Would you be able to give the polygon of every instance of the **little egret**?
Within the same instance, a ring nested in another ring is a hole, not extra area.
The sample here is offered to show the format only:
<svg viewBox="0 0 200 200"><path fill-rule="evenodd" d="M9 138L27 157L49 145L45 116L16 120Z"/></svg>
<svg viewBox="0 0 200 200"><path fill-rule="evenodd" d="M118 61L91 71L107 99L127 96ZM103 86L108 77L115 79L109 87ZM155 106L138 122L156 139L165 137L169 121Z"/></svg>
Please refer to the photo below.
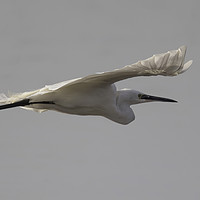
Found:
<svg viewBox="0 0 200 200"><path fill-rule="evenodd" d="M2 93L0 96L0 106L0 110L19 106L25 109L33 110L38 112L42 112L48 110L52 110L70 114L85 115L97 115L105 117L115 122L122 124L127 124L131 122L135 119L134 111L129 107L134 104L157 101L164 102L177 102L174 100L166 98L153 96L131 89L127 89L117 90L114 83L121 80L139 76L154 76L158 75L167 76L175 76L184 72L189 68L192 63L192 60L184 64L184 60L186 51L186 46L182 46L177 50L172 50L165 53L153 55L153 56L145 60L139 61L134 64L128 65L122 68L107 72L98 73L84 77L62 82L52 85L48 85L38 90L11 95L8 97Z"/></svg>

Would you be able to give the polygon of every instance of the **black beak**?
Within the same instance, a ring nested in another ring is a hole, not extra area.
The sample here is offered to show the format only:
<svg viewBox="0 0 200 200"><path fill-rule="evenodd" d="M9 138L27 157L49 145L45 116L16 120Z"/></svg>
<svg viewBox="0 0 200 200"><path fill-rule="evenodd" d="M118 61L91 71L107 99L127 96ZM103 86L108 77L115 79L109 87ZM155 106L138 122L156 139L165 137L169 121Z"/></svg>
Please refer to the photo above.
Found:
<svg viewBox="0 0 200 200"><path fill-rule="evenodd" d="M160 97L153 96L144 94L142 94L140 98L143 99L153 101L168 102L176 102L177 104L177 101L172 99Z"/></svg>

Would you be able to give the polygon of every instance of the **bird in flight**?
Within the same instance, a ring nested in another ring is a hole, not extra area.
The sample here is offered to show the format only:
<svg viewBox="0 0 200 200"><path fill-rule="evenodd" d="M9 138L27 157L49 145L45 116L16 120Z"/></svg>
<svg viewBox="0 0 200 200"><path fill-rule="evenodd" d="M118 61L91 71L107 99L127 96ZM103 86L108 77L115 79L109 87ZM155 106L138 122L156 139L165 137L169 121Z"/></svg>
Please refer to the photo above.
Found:
<svg viewBox="0 0 200 200"><path fill-rule="evenodd" d="M66 81L52 85L48 85L38 90L27 92L11 95L8 97L2 93L0 96L0 110L16 107L21 107L25 109L32 110L39 112L50 110L58 111L64 113L82 115L96 115L105 117L115 122L122 124L128 124L135 119L134 113L130 106L136 104L148 102L178 102L171 99L149 95L142 92L131 89L127 89L117 90L115 83L116 82L126 79L139 76L155 76L159 75L166 76L175 76L184 72L189 68L193 61L191 60L184 64L184 60L186 52L186 46L182 46L177 50L172 50L165 53L157 54L147 59L139 61L134 64L128 65L120 69L116 69L112 71L98 73L81 78Z"/></svg>

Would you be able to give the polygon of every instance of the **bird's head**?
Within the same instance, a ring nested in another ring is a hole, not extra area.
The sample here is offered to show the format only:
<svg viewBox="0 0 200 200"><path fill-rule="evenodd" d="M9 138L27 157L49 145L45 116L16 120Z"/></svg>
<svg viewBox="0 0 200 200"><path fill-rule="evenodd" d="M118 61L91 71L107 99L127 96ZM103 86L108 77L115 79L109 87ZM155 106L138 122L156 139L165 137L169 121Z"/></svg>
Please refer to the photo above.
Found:
<svg viewBox="0 0 200 200"><path fill-rule="evenodd" d="M134 90L130 90L126 89L124 91L126 94L128 98L129 103L132 105L132 104L136 104L150 102L176 102L178 101L168 98L161 97L145 94L139 91Z"/></svg>

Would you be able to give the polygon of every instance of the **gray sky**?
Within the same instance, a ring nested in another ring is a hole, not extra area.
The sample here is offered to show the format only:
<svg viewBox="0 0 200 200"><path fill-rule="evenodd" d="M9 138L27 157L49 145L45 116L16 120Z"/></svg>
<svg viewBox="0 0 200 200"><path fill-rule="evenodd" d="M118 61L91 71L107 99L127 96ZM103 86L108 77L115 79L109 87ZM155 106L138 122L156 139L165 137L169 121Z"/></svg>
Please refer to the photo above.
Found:
<svg viewBox="0 0 200 200"><path fill-rule="evenodd" d="M155 103L133 106L136 116L136 121L126 126L120 125L101 117L84 117L68 115L50 111L40 114L20 109L12 109L0 112L1 129L0 134L0 199L7 200L43 200L66 199L75 200L79 199L94 200L130 200L135 199L139 200L150 199L155 200L200 199L200 163L199 154L200 150L199 119L199 62L199 38L200 32L199 25L200 15L199 10L200 4L198 0L183 1L179 0L170 0L166 1L158 0L145 1L135 0L103 0L99 1L89 0L57 1L47 0L24 0L14 1L1 0L0 5L0 92L21 92L42 87L46 84L50 84L102 71L112 70L148 57L153 54L175 49L184 44L188 46L186 60L193 59L194 63L189 71L177 77L141 77L123 81L116 84L120 88L130 88L139 90L150 94L172 98L178 100L179 104Z"/></svg>

